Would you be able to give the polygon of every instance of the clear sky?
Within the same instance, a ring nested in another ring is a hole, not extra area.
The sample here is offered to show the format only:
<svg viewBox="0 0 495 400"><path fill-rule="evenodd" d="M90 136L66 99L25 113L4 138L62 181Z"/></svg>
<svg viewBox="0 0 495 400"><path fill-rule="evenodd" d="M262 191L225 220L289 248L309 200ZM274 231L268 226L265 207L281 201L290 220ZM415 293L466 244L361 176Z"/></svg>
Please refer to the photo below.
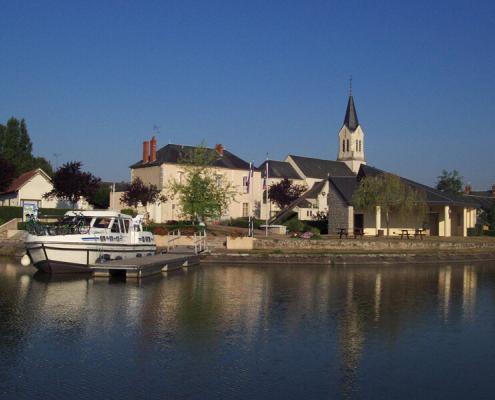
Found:
<svg viewBox="0 0 495 400"><path fill-rule="evenodd" d="M338 151L337 135L344 117L348 93L348 79L351 74L358 116L365 133L365 152L369 164L432 185L442 169L458 169L467 182L480 189L495 184L495 1L487 1L270 1L264 0L234 1L22 1L0 0L0 121L4 122L11 116L26 118L36 154L58 162L81 160L87 169L106 180L129 180L129 165L140 159L142 142L152 136L154 124L159 126L158 148L168 143L197 144L203 140L209 145L220 143L240 157L260 164L266 156L280 160L289 154L335 159Z"/></svg>

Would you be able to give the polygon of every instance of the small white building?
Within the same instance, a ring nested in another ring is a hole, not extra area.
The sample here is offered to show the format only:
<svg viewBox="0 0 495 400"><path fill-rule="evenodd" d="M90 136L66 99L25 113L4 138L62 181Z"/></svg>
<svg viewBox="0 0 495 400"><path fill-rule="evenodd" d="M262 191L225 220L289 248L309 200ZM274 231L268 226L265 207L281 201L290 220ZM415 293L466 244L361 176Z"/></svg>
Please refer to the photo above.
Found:
<svg viewBox="0 0 495 400"><path fill-rule="evenodd" d="M53 186L51 178L41 169L36 169L24 173L17 177L4 192L0 193L0 206L13 206L22 207L26 204L32 204L39 208L66 208L66 203L62 204L58 199L47 199L43 198L44 194L52 190Z"/></svg>

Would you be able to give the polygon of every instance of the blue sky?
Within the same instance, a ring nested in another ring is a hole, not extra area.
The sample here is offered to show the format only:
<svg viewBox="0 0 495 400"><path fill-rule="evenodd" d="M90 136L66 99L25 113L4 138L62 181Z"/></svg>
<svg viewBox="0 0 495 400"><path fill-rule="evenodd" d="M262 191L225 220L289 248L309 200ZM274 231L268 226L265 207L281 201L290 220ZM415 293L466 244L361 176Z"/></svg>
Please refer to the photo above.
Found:
<svg viewBox="0 0 495 400"><path fill-rule="evenodd" d="M495 1L418 1L410 2L384 1L159 1L21 2L0 0L2 19L0 26L0 120L4 122L11 116L26 118L35 152L55 162L54 152L61 154L57 161L81 160L87 169L106 180L129 180L129 165L140 159L142 142L152 136L154 124L159 126L158 147L170 143L197 144L204 140L209 145L220 143L244 159L262 163L268 151L270 158L282 159L289 154L335 159L338 151L337 133L343 122L348 92L348 76L353 75L353 90L359 119L365 132L365 152L369 164L433 185L442 169L457 169L476 189L495 185L495 133Z"/></svg>

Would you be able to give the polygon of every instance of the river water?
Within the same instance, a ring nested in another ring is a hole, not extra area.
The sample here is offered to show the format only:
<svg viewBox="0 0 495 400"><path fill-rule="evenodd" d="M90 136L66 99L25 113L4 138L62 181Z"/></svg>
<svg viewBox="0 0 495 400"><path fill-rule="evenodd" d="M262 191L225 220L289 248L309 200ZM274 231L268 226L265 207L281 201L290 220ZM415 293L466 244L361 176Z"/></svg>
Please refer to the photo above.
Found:
<svg viewBox="0 0 495 400"><path fill-rule="evenodd" d="M202 266L183 272L149 278L141 282L77 277L50 277L18 265L14 260L0 259L0 399L11 399L263 399L493 399L495 385L495 264L473 264L336 267L296 266Z"/></svg>

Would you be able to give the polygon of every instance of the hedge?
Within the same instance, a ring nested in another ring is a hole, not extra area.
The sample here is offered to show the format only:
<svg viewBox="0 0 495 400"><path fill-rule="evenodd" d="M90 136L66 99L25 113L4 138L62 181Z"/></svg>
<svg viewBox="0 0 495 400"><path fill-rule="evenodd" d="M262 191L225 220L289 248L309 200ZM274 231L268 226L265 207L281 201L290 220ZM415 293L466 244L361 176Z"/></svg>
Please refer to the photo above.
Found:
<svg viewBox="0 0 495 400"><path fill-rule="evenodd" d="M22 207L6 206L1 206L0 209L0 219L6 221L10 221L11 219L18 218L22 218Z"/></svg>
<svg viewBox="0 0 495 400"><path fill-rule="evenodd" d="M232 219L224 221L221 221L221 225L228 226L230 226L242 228L248 228L249 226L249 218L247 217L239 217L241 218ZM257 219L253 219L253 227L256 229L260 229L260 226L265 223L265 221Z"/></svg>
<svg viewBox="0 0 495 400"><path fill-rule="evenodd" d="M71 209L53 208L42 208L40 209L39 210L39 215L42 216L64 216L67 211L71 211Z"/></svg>

